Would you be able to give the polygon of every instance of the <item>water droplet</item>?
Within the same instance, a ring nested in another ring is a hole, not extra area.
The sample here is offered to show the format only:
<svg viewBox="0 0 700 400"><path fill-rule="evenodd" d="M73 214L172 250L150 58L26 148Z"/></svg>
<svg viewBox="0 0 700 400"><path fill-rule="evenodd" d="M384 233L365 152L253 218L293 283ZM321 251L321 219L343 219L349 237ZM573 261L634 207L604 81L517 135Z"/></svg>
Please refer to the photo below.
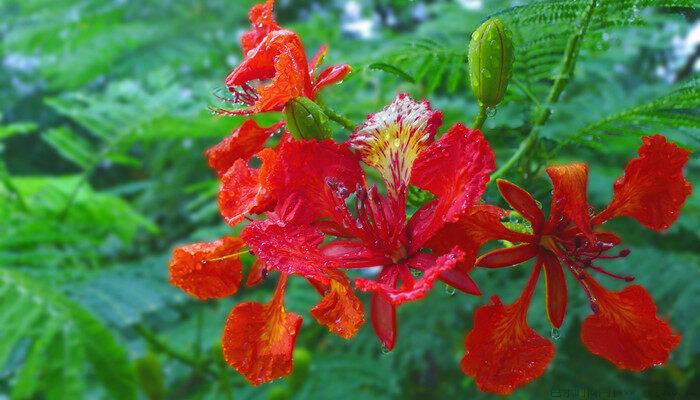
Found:
<svg viewBox="0 0 700 400"><path fill-rule="evenodd" d="M557 340L560 339L561 335L560 330L556 328L552 327L550 334L550 335L553 340Z"/></svg>
<svg viewBox="0 0 700 400"><path fill-rule="evenodd" d="M412 268L411 273L414 278L420 278L422 275L423 274L422 271L414 269L413 270Z"/></svg>
<svg viewBox="0 0 700 400"><path fill-rule="evenodd" d="M454 287L447 285L445 285L445 289L446 293L450 296L452 296L456 293L456 289Z"/></svg>
<svg viewBox="0 0 700 400"><path fill-rule="evenodd" d="M493 118L497 113L497 108L493 107L491 107L487 109L487 113L488 117Z"/></svg>
<svg viewBox="0 0 700 400"><path fill-rule="evenodd" d="M386 345L382 344L381 347L381 352L383 356L386 356L390 354L391 352Z"/></svg>

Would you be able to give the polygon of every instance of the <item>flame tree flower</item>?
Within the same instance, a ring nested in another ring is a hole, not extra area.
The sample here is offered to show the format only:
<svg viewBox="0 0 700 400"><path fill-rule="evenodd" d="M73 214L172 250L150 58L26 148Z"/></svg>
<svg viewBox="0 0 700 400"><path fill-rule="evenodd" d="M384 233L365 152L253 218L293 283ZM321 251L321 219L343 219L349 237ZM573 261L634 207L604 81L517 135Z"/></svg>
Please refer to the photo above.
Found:
<svg viewBox="0 0 700 400"><path fill-rule="evenodd" d="M465 339L466 353L461 363L463 372L474 377L480 390L507 394L541 375L554 355L554 346L527 326L526 315L535 286L542 269L545 274L547 316L555 330L563 324L567 303L567 289L564 271L569 270L588 297L593 314L586 318L581 328L581 340L592 353L608 360L620 368L638 371L666 362L671 351L679 344L680 338L667 323L657 316L656 306L648 293L642 286L634 285L617 292L607 290L593 277L595 273L629 282L635 278L628 276L621 276L607 271L597 264L602 260L627 256L629 250L623 250L611 256L608 252L621 243L621 239L611 232L595 229L610 219L621 216L632 217L651 230L662 231L666 229L677 219L680 208L691 192L691 186L681 173L690 153L667 141L662 135L644 137L638 158L629 161L624 174L614 185L614 196L608 207L598 214L592 214L587 199L588 168L584 163L552 166L547 169L554 188L550 214L547 221L531 194L506 180L498 180L499 189L507 203L531 223L531 234L509 231L497 222L502 213L492 209L490 217L482 218L490 223L472 224L485 240L502 239L522 244L486 253L477 260L477 265L486 268L498 268L517 265L530 259L536 260L530 277L519 299L511 305L504 305L496 295L490 304L477 309L474 316L474 326Z"/></svg>
<svg viewBox="0 0 700 400"><path fill-rule="evenodd" d="M368 268L380 270L375 279L357 278L354 283L360 290L371 292L371 320L376 334L387 349L392 349L396 339L396 306L404 302L423 298L437 278L467 293L478 294L478 288L467 274L474 263L476 253L467 253L455 246L443 251L428 252L427 243L443 225L454 220L479 200L494 168L494 154L482 134L456 123L439 141L433 139L442 121L441 112L433 111L427 101L417 102L404 95L399 95L396 100L358 127L348 144L357 151L355 164L348 163L344 181L328 174L328 170L349 159L348 149L327 142L304 141L285 143L285 154L279 156L278 163L286 165L286 193L282 196L293 201L285 208L295 211L250 224L242 234L252 251L268 265L280 270L289 270L299 267ZM428 191L437 196L407 220L406 200L409 183ZM378 171L386 186L386 194L381 194L376 186L369 188L359 163L360 159ZM420 271L422 276L416 279L411 270ZM316 155L322 152L329 155L323 159ZM330 242L321 246L324 235ZM324 189L318 190L319 181L324 183ZM351 185L346 179L353 176Z"/></svg>
<svg viewBox="0 0 700 400"><path fill-rule="evenodd" d="M233 110L215 110L218 114L231 115L246 115L274 111L282 111L289 100L299 97L304 97L314 100L321 89L342 80L351 70L349 65L341 65L331 66L318 73L318 69L328 50L327 46L323 45L310 61L306 57L305 49L298 34L292 31L281 28L277 23L272 13L274 0L268 0L263 4L258 4L251 9L249 15L252 29L241 36L241 45L244 59L227 77L225 83L234 98L225 100L244 106Z"/></svg>

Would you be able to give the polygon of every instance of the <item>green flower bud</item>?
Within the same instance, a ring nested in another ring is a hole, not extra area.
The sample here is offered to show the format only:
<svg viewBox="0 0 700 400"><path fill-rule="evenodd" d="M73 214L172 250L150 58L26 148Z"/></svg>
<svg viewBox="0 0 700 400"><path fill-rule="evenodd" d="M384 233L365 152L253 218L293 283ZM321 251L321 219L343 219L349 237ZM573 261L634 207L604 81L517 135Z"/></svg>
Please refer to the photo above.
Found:
<svg viewBox="0 0 700 400"><path fill-rule="evenodd" d="M296 139L315 139L320 140L332 137L332 132L330 126L329 119L317 104L305 97L298 97L289 101L285 107L286 124L289 131Z"/></svg>
<svg viewBox="0 0 700 400"><path fill-rule="evenodd" d="M505 94L509 80L512 74L513 56L513 49L512 34L499 18L492 18L483 23L472 35L468 50L469 72L469 77L472 90L480 102L487 107L494 107L499 104Z"/></svg>

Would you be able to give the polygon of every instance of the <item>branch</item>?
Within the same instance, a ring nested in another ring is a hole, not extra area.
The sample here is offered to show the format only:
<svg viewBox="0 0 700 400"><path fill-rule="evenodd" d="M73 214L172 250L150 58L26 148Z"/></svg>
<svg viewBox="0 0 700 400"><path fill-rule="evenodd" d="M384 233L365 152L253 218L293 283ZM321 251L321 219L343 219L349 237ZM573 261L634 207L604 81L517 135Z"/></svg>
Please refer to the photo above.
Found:
<svg viewBox="0 0 700 400"><path fill-rule="evenodd" d="M551 88L544 107L533 122L533 125L529 134L521 143L519 147L509 160L493 174L489 183L489 185L504 175L527 154L530 150L539 140L539 134L538 129L547 122L552 113L552 106L559 101L561 94L573 75L575 68L577 58L580 52L581 43L586 35L593 13L597 5L598 0L593 0L583 12L580 21L578 30L569 38L559 72Z"/></svg>
<svg viewBox="0 0 700 400"><path fill-rule="evenodd" d="M340 114L328 107L317 98L316 103L329 118L345 128L351 132L355 130L356 125L348 118Z"/></svg>

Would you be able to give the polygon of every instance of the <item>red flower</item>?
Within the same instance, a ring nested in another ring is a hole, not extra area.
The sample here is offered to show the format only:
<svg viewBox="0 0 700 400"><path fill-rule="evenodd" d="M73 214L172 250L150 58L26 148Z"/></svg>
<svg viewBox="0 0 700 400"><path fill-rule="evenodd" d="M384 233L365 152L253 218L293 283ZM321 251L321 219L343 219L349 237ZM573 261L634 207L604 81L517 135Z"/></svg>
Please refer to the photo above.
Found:
<svg viewBox="0 0 700 400"><path fill-rule="evenodd" d="M404 302L421 298L429 291L437 278L467 293L478 294L478 289L467 273L473 264L457 246L430 254L423 251L427 243L445 223L455 220L479 199L494 167L494 155L480 132L470 130L459 124L455 125L438 142L433 139L442 120L441 113L432 110L427 102L418 103L401 94L396 100L357 129L350 141L366 164L377 169L386 184L387 195L381 195L376 187L368 188L358 158L344 146L325 142L302 141L285 143L277 159L277 166L270 179L278 194L275 217L263 222L253 222L242 235L255 254L266 261L268 265L280 271L295 272L300 268L380 268L376 279L356 279L355 284L360 290L372 292L371 309L373 327L386 349L394 348L396 333L396 306ZM423 207L407 222L406 199L409 183L430 191L438 197ZM346 203L352 192L355 197L354 214L348 210ZM297 232L305 232L314 240L304 241L296 238ZM320 248L324 233L335 240ZM416 280L410 270L421 271L422 276Z"/></svg>
<svg viewBox="0 0 700 400"><path fill-rule="evenodd" d="M667 228L677 219L679 210L692 190L681 173L688 159L689 152L667 142L663 136L644 137L638 158L629 161L624 176L615 183L613 200L605 210L592 217L586 194L589 168L583 163L548 167L547 171L553 182L554 190L550 215L547 221L533 198L524 190L507 181L499 180L498 187L506 201L531 223L532 233L504 232L504 227L495 220L502 215L492 209L492 229L476 223L489 237L523 243L512 247L496 250L484 255L477 260L478 267L496 268L520 264L530 259L536 259L534 270L522 297L512 306L490 305L479 308L475 314L473 330L467 335L465 343L467 351L462 362L464 373L475 377L477 384L482 390L505 394L541 375L553 354L552 346L528 327L525 316L534 285L543 266L545 273L547 313L552 326L559 329L565 316L567 301L567 290L562 263L573 275L588 295L593 313L582 324L581 338L590 351L612 362L619 367L639 371L665 362L680 340L667 323L657 317L654 302L642 286L631 286L619 292L610 292L593 279L591 273L596 272L629 282L634 278L611 273L595 264L600 260L627 256L627 249L613 255L605 254L622 241L614 234L593 229L611 218L618 216L632 217L651 229L660 231Z"/></svg>
<svg viewBox="0 0 700 400"><path fill-rule="evenodd" d="M244 58L226 79L226 85L233 96L231 102L243 105L244 108L229 110L220 109L215 111L220 114L235 115L243 115L274 111L281 111L289 100L302 96L314 100L321 88L342 80L352 69L347 65L330 66L317 75L317 70L328 49L324 44L310 62L307 58L301 39L296 33L282 28L277 24L272 13L274 0L267 0L264 4L254 5L249 14L252 30L242 35L241 42Z"/></svg>

